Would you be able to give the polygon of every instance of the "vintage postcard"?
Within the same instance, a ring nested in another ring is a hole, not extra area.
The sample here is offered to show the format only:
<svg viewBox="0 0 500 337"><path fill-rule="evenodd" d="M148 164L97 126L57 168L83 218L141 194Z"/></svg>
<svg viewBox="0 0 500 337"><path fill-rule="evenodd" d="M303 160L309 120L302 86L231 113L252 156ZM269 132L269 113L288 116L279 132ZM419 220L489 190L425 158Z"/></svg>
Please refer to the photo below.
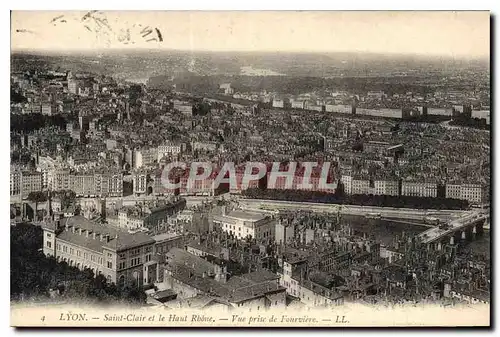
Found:
<svg viewBox="0 0 500 337"><path fill-rule="evenodd" d="M222 327L417 327L490 326L491 259L490 254L491 163L490 86L490 13L486 11L393 12L285 11L15 11L11 12L10 157L11 326L19 327Z"/></svg>

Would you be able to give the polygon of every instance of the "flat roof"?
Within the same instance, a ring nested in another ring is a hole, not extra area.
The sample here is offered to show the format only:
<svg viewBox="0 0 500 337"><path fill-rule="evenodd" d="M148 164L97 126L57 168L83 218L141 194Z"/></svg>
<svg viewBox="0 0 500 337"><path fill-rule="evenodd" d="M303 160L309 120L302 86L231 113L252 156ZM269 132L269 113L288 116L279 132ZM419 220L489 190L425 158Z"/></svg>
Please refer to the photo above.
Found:
<svg viewBox="0 0 500 337"><path fill-rule="evenodd" d="M253 221L253 222L265 219L266 217L267 216L261 213L239 210L234 210L236 211L232 211L228 214L225 216L227 217L244 220L245 221Z"/></svg>
<svg viewBox="0 0 500 337"><path fill-rule="evenodd" d="M168 240L180 237L182 236L176 233L163 233L161 234L160 234L152 236L153 239L157 242Z"/></svg>

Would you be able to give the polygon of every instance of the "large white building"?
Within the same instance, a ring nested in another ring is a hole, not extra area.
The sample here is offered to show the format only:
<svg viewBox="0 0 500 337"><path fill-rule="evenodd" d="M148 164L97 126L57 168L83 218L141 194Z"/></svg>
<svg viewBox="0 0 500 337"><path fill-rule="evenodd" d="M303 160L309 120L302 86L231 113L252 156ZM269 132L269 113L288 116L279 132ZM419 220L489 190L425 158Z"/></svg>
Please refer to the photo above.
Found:
<svg viewBox="0 0 500 337"><path fill-rule="evenodd" d="M67 170L54 170L48 172L48 186L52 191L69 190L74 191L77 196L93 197L96 196L123 196L123 174L119 173L90 173L72 174ZM40 176L40 186L42 183L42 173L38 173Z"/></svg>
<svg viewBox="0 0 500 337"><path fill-rule="evenodd" d="M147 190L147 174L143 172L137 172L133 174L133 193L136 195L141 195L146 194Z"/></svg>
<svg viewBox="0 0 500 337"><path fill-rule="evenodd" d="M285 104L285 101L282 99L275 98L274 100L273 98L272 106L276 108L284 108Z"/></svg>
<svg viewBox="0 0 500 337"><path fill-rule="evenodd" d="M143 148L139 149L135 149L133 153L133 168L136 169L153 164L158 158L158 149L156 148L152 148L150 149L146 148Z"/></svg>
<svg viewBox="0 0 500 337"><path fill-rule="evenodd" d="M192 115L193 110L193 106L189 102L185 102L178 100L174 100L173 103L173 108L183 114L188 116Z"/></svg>
<svg viewBox="0 0 500 337"><path fill-rule="evenodd" d="M344 188L344 192L347 194L351 194L352 192L352 177L349 175L342 175L341 178L341 183L342 183Z"/></svg>
<svg viewBox="0 0 500 337"><path fill-rule="evenodd" d="M181 151L181 146L176 144L165 144L167 145L162 145L158 146L157 151L157 161L160 162L160 160L164 157L168 157L172 155L176 155L180 153Z"/></svg>
<svg viewBox="0 0 500 337"><path fill-rule="evenodd" d="M399 184L397 180L375 180L374 183L374 195L385 195L398 196L399 192L398 184L399 186Z"/></svg>
<svg viewBox="0 0 500 337"><path fill-rule="evenodd" d="M213 222L216 227L226 232L234 235L239 239L243 239L249 236L258 240L257 241L269 239L274 241L275 237L275 221L268 216L260 213L240 210L236 210L220 216L214 215Z"/></svg>
<svg viewBox="0 0 500 337"><path fill-rule="evenodd" d="M10 174L10 195L20 195L21 193L22 178L22 174L20 170L11 169Z"/></svg>
<svg viewBox="0 0 500 337"><path fill-rule="evenodd" d="M437 197L437 184L435 183L418 182L410 181L403 181L401 189L401 195L407 196L428 197Z"/></svg>
<svg viewBox="0 0 500 337"><path fill-rule="evenodd" d="M370 181L367 179L352 179L351 186L351 193L354 194L368 194L370 189Z"/></svg>
<svg viewBox="0 0 500 337"><path fill-rule="evenodd" d="M472 203L483 203L487 201L488 197L488 191L487 187L480 184L446 184L446 197L456 199L466 200Z"/></svg>

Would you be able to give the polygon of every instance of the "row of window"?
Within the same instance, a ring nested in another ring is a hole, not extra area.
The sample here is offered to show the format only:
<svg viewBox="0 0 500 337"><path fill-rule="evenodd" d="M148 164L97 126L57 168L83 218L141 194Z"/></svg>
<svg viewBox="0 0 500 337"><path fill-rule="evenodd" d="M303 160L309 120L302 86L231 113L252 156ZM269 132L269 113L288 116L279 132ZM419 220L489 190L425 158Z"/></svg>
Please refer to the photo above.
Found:
<svg viewBox="0 0 500 337"><path fill-rule="evenodd" d="M133 256L139 255L141 252L141 248L138 248L130 250L130 255Z"/></svg>
<svg viewBox="0 0 500 337"><path fill-rule="evenodd" d="M75 255L78 257L82 257L82 251L78 249L75 250L75 249L66 245L62 245L58 243L56 245L56 249L57 251L61 251L64 253L68 253L71 255ZM98 256L94 254L90 254L90 260L95 263L98 263L102 265L104 261L103 257ZM83 252L83 258L85 259L89 259L89 253L87 252ZM51 249L51 242L47 240L47 247ZM112 257L110 253L108 253L108 257Z"/></svg>
<svg viewBox="0 0 500 337"><path fill-rule="evenodd" d="M137 258L132 258L130 262L131 262L130 265L132 267L136 266L141 264L141 257L135 257Z"/></svg>

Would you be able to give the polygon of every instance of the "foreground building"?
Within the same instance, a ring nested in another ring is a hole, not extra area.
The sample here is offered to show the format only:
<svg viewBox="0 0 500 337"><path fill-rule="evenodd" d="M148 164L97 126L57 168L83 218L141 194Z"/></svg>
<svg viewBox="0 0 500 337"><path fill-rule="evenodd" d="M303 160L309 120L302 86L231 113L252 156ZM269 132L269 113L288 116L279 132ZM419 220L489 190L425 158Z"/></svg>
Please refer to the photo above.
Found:
<svg viewBox="0 0 500 337"><path fill-rule="evenodd" d="M137 233L133 234L97 224L81 216L76 216L67 218L48 220L42 224L43 234L43 251L46 256L53 256L58 261L63 261L82 270L91 269L95 275L103 275L108 281L116 284L121 287L126 286L141 286L153 283L158 279L157 263L152 260L155 240L144 233Z"/></svg>

